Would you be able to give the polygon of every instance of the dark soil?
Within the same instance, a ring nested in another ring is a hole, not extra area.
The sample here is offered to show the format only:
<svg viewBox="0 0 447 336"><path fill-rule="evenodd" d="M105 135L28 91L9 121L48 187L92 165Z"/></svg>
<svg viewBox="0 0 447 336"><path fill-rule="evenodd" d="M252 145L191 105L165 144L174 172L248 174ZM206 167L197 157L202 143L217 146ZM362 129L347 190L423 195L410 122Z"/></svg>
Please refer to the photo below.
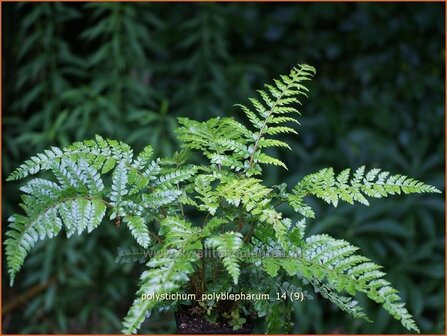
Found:
<svg viewBox="0 0 447 336"><path fill-rule="evenodd" d="M194 307L190 306L180 306L179 311L175 314L177 326L177 333L180 334L251 334L254 328L254 324L253 320L250 316L246 317L247 321L241 329L235 330L230 326L228 324L227 320L223 318L217 320L216 323L211 323L207 321L205 317L194 312Z"/></svg>

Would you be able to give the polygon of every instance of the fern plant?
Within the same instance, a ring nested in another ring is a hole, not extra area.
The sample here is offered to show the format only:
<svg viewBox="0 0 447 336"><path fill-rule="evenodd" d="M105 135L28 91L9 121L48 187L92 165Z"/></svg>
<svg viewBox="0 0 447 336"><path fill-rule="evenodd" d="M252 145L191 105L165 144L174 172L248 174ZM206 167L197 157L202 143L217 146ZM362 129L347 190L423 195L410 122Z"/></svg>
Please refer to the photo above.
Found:
<svg viewBox="0 0 447 336"><path fill-rule="evenodd" d="M386 279L381 267L358 253L358 248L345 241L322 234L306 236L306 226L316 215L308 201L308 196L315 196L336 207L340 201L369 205L368 198L379 198L402 193L440 193L438 189L409 177L380 170L361 167L352 172L349 168L336 174L331 167L306 176L289 191L286 185L268 186L263 183L263 164L286 167L285 163L269 154L269 148L291 148L277 136L297 132L290 125L300 113L296 106L308 90L304 84L316 74L313 67L301 64L259 92L259 98L250 98L250 105L238 105L249 120L250 128L231 118L215 118L202 122L180 117L177 135L183 148L169 159L153 158L153 149L149 146L136 156L127 144L98 136L94 139L76 143L64 148L53 147L28 159L8 177L8 181L22 179L41 173L42 177L31 179L21 187L23 213L11 216L5 247L11 286L26 257L38 240L55 237L63 228L68 237L97 229L103 222L126 226L135 240L135 246L119 248L117 262L145 262L145 270L141 275L136 297L123 322L123 333L137 333L145 319L155 310L177 309L180 304L192 307L214 322L223 320L235 330L241 329L249 317L265 317L266 333L289 332L292 306L289 299L300 293L302 298L310 299L312 290L354 317L370 321L356 299L356 295L363 294L380 305L410 331L420 331L398 293ZM269 294L261 300L236 301L223 312L222 303L208 297L214 293ZM297 218L287 218L279 209L285 203L297 212ZM201 223L189 221L189 214L194 210L203 214ZM156 298L176 294L192 294L196 298L176 296L173 300L160 300ZM207 164L195 160L194 151L201 153Z"/></svg>

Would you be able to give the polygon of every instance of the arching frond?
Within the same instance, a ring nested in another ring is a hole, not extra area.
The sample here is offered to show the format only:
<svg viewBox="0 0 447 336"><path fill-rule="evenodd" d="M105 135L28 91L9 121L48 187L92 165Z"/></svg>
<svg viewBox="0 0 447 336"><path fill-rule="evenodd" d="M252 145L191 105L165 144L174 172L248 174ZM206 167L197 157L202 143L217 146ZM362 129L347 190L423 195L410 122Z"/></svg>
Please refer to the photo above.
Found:
<svg viewBox="0 0 447 336"><path fill-rule="evenodd" d="M322 287L325 291L325 295L330 295L330 289L339 292L345 291L353 296L357 292L365 293L370 299L380 304L407 329L419 332L415 322L398 295L398 291L393 288L389 282L384 279L385 273L380 271L381 267L368 259L355 253L359 249L342 240L338 240L326 235L317 235L307 238L301 257L296 259L296 270L299 275L314 284L319 284L318 288ZM351 305L350 313L356 315L360 313L351 299L337 297L331 299L338 305L347 308Z"/></svg>
<svg viewBox="0 0 447 336"><path fill-rule="evenodd" d="M195 248L200 250L201 246L197 230L191 227L190 223L176 217L168 217L160 223L161 227L161 233L165 238L165 242L163 250L146 264L148 269L141 274L140 281L140 286L135 299L128 313L123 322L123 333L128 334L132 334L136 333L147 316L160 302L155 299L144 299L143 295L172 293L181 290L183 285L189 280L189 276L193 271L193 265L197 259L197 255L191 251Z"/></svg>
<svg viewBox="0 0 447 336"><path fill-rule="evenodd" d="M104 202L99 198L74 197L69 199L61 193L57 199L52 198L47 202L36 202L34 197L26 199L24 206L27 216L13 215L9 220L9 229L6 233L7 238L5 241L8 270L10 277L10 284L13 284L16 273L20 270L25 258L37 241L56 236L64 226L68 237L76 233L80 234L85 230L90 232L100 224L104 216L106 209Z"/></svg>
<svg viewBox="0 0 447 336"><path fill-rule="evenodd" d="M369 206L369 202L366 197L382 198L388 195L418 193L440 193L440 191L434 187L400 174L392 175L388 172L377 169L372 169L366 173L364 165L355 171L351 177L350 169L345 169L336 176L332 168L323 169L316 173L305 176L293 189L292 193L289 197L289 202L292 207L306 217L314 217L313 210L304 202L304 196L313 195L336 207L340 199L351 204L358 202Z"/></svg>
<svg viewBox="0 0 447 336"><path fill-rule="evenodd" d="M21 165L8 176L7 181L18 180L37 173L41 171L50 169L55 163L64 158L68 158L75 162L82 159L88 162L92 167L105 173L113 169L117 161L125 161L128 165L132 161L133 153L132 149L126 144L115 140L105 139L98 135L94 140L88 140L81 142L77 142L69 146L62 149L57 147L53 147L32 157Z"/></svg>

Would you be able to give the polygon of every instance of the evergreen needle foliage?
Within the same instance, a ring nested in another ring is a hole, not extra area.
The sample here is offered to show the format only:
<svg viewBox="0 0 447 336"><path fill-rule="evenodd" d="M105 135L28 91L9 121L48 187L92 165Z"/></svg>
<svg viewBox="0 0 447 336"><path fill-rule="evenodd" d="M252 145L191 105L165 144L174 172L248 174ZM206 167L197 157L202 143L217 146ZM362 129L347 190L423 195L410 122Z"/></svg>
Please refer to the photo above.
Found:
<svg viewBox="0 0 447 336"><path fill-rule="evenodd" d="M62 148L53 147L28 159L8 177L9 182L40 173L46 178L33 178L21 188L23 213L11 216L5 244L11 286L27 255L38 241L56 236L63 228L68 238L95 230L103 222L113 221L118 225L126 225L137 246L119 249L117 262L146 262L146 270L142 273L136 297L123 323L123 333L137 333L143 322L154 310L166 308L166 304L155 300L144 300L143 294L190 293L202 294L210 292L219 285L221 291L241 291L256 292L273 285L292 292L296 285L308 287L355 318L369 319L356 300L356 294L361 293L382 306L408 330L420 332L397 292L386 279L380 266L358 253L358 248L345 241L322 234L307 236L305 230L306 222L316 216L306 196L315 196L336 207L339 201L369 205L368 197L379 198L402 193L440 193L436 188L400 174L394 175L379 169L358 168L352 175L348 168L336 175L331 167L306 176L289 192L283 187L264 185L262 166L266 164L287 168L284 162L270 155L268 148L290 147L280 136L297 132L290 125L297 122L300 113L297 107L308 90L305 85L315 74L315 68L302 64L259 91L259 98L249 98L250 105L239 105L251 124L250 129L232 118L215 118L202 122L180 117L177 135L183 148L170 159L153 159L153 150L149 145L135 157L132 148L123 142L105 139L100 136ZM246 320L247 311L266 319L267 333L290 331L290 320L292 305L286 301L277 301L272 298L271 302L238 303L234 309L225 313L234 329L239 329ZM283 215L278 206L284 202L297 211L301 219L295 222ZM208 164L194 164L188 151L198 151L208 160ZM193 223L187 214L194 209L204 214L202 223ZM259 256L260 251L274 251L286 257L277 258L267 255ZM211 258L203 254L204 249L215 250L220 258ZM193 304L195 302L174 302L167 307L175 309L176 303ZM240 252L248 252L250 257L242 258ZM246 278L257 279L252 285ZM206 307L207 313L213 309L211 305Z"/></svg>

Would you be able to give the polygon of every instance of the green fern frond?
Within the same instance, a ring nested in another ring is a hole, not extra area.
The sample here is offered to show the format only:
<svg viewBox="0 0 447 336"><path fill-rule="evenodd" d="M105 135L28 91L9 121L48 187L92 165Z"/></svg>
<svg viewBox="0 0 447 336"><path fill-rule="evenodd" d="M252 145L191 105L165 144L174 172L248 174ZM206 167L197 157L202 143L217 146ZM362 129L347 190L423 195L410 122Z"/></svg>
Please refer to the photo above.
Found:
<svg viewBox="0 0 447 336"><path fill-rule="evenodd" d="M238 283L240 272L240 258L236 254L240 249L242 245L243 241L243 236L238 232L226 232L226 233L208 238L205 242L205 246L216 249L222 259L223 264L233 280L234 284Z"/></svg>
<svg viewBox="0 0 447 336"><path fill-rule="evenodd" d="M31 208L25 204L24 208L28 216L14 215L9 219L10 223L9 228L5 235L9 237L5 242L8 271L10 275L10 284L13 284L16 273L20 270L25 258L31 249L38 241L47 238L52 238L57 235L64 225L68 238L76 232L80 234L86 229L89 233L100 224L105 214L106 208L103 199L88 198L80 196L69 199L64 195L60 195L59 198L49 200L45 203L39 202L26 201L27 204L33 203L35 206Z"/></svg>
<svg viewBox="0 0 447 336"><path fill-rule="evenodd" d="M343 240L338 240L324 234L309 236L300 247L289 239L282 244L278 244L270 238L261 243L256 238L251 241L255 253L250 255L264 255L267 250L270 256L261 258L255 256L246 260L255 265L262 265L263 270L271 277L277 276L280 268L284 269L290 277L298 277L309 283L323 296L354 317L369 320L358 303L353 297L358 292L366 294L370 299L380 304L395 318L401 322L403 326L409 330L419 331L412 317L402 303L397 290L391 287L390 283L383 278L386 274L380 271L381 267L365 257L357 254L358 248ZM272 256L278 255L283 256L287 250L288 257L277 258ZM261 232L261 237L266 235Z"/></svg>
<svg viewBox="0 0 447 336"><path fill-rule="evenodd" d="M85 177L78 164L68 159L63 159L58 163L53 163L51 167L52 172L56 178L63 189L76 188L83 188L86 183Z"/></svg>
<svg viewBox="0 0 447 336"><path fill-rule="evenodd" d="M101 195L104 189L104 184L100 175L96 169L88 165L85 160L81 160L77 163L67 158L62 158L59 163L55 162L49 167L63 189L68 189L72 188L85 191L91 195Z"/></svg>
<svg viewBox="0 0 447 336"><path fill-rule="evenodd" d="M152 310L159 304L159 301L152 299L144 299L143 295L150 295L173 293L181 290L183 285L189 280L189 276L193 271L192 265L195 259L188 259L184 257L171 258L167 257L154 257L145 265L149 268L140 276L140 286L136 294L137 298L134 301L129 311L124 319L122 332L125 334L136 334L144 320L150 315Z"/></svg>
<svg viewBox="0 0 447 336"><path fill-rule="evenodd" d="M262 100L254 98L249 99L253 107L253 110L244 105L238 105L242 110L257 131L254 135L252 149L247 164L246 171L249 176L259 174L261 169L257 167L257 163L272 164L285 167L285 164L278 160L260 155L263 147L261 141L267 135L275 135L280 134L297 133L294 129L284 125L284 123L297 121L288 114L300 114L298 110L291 105L299 103L298 96L305 95L308 89L301 83L312 78L315 73L315 68L302 64L292 69L289 75L284 75L279 79L274 80L275 85L266 85L266 90L257 90ZM279 146L284 147L284 143L271 143L271 146Z"/></svg>
<svg viewBox="0 0 447 336"><path fill-rule="evenodd" d="M400 321L403 326L409 330L419 331L412 317L402 303L397 290L394 289L389 282L383 279L385 273L380 271L380 266L371 262L368 258L354 254L359 249L344 241L335 239L324 234L312 236L306 239L306 244L302 252L301 258L298 257L296 267L299 275L311 282L325 283L331 288L339 292L344 291L354 296L356 292L360 292L364 293L372 300L380 304L396 319Z"/></svg>
<svg viewBox="0 0 447 336"><path fill-rule="evenodd" d="M261 129L263 124L263 121L252 111L246 106L241 104L235 104L235 106L240 107L247 117L253 126L253 127L257 129Z"/></svg>
<svg viewBox="0 0 447 336"><path fill-rule="evenodd" d="M118 161L123 161L130 165L133 155L133 150L126 144L115 140L105 139L98 135L94 140L88 140L81 142L77 142L63 149L57 147L53 147L28 159L8 176L7 181L22 179L29 175L33 175L41 171L51 169L52 166L64 158L70 159L75 162L80 159L84 159L95 169L104 173L110 171Z"/></svg>
<svg viewBox="0 0 447 336"><path fill-rule="evenodd" d="M104 184L100 174L94 167L89 165L86 160L80 160L79 163L79 167L82 172L83 172L84 178L84 182L88 187L89 185L89 194L92 195L101 195L104 189Z"/></svg>
<svg viewBox="0 0 447 336"><path fill-rule="evenodd" d="M323 169L316 173L305 176L293 189L292 193L289 197L289 204L297 211L306 217L314 217L313 211L304 201L304 197L308 195L314 195L328 203L337 207L339 200L343 200L351 204L358 202L369 206L369 202L366 197L380 198L392 195L403 193L407 194L414 193L441 193L438 189L424 183L400 174L395 175L391 175L387 172L380 169L375 169L365 172L365 167L363 166L355 171L351 178L350 169L345 169L336 176L332 168Z"/></svg>
<svg viewBox="0 0 447 336"><path fill-rule="evenodd" d="M189 276L193 271L193 265L197 259L197 254L191 253L194 248L199 249L201 246L197 230L191 227L190 223L176 217L168 217L160 223L160 232L164 235L165 241L161 253L150 260L147 264L148 270L142 273L140 280L140 287L136 294L137 296L123 322L123 328L122 332L126 334L135 334L138 330L145 319L159 303L157 300L144 299L142 295L172 293L181 290L183 285L189 280ZM189 253L184 253L187 249Z"/></svg>
<svg viewBox="0 0 447 336"><path fill-rule="evenodd" d="M68 237L76 233L80 234L85 231L90 232L98 226L104 217L107 206L112 207L111 218L122 217L129 227L131 233L143 247L147 247L150 241L148 229L140 214L144 209L140 199L136 199L137 203L124 197L129 194L128 185L129 175L133 175L132 184L141 186L141 182L145 177L135 167L146 170L154 166L150 164L146 165L151 149L147 147L137 159L137 164L132 168L132 151L125 144L97 137L95 141L90 140L75 144L61 150L53 149L31 160L34 165L27 163L11 176L21 177L36 173L40 170L51 170L58 183L38 178L32 180L22 187L23 197L23 208L27 216L12 217L13 221L7 234L10 238L6 241L8 265L11 283L29 251L37 241L57 234L64 226ZM112 184L110 194L110 203L103 200L106 190L99 169L107 172L112 165L111 161L115 167L112 177ZM172 201L173 195L178 195L178 189L169 195L155 188L153 196L158 198L159 204L151 203L152 209L158 209L161 203L166 204ZM185 179L185 172L178 175L172 174L153 179L155 185L160 180L159 188L164 188L174 176L174 183Z"/></svg>
<svg viewBox="0 0 447 336"><path fill-rule="evenodd" d="M48 237L52 237L58 234L62 226L60 219L57 219L57 208L51 208L33 221L26 217L18 215L15 215L9 218L9 230L5 233L8 238L4 241L6 252L6 256L8 267L8 271L10 278L10 286L13 285L16 273L20 270L26 256L39 239L39 233L34 227L35 222L43 223L40 227L40 236L44 239L46 234Z"/></svg>

